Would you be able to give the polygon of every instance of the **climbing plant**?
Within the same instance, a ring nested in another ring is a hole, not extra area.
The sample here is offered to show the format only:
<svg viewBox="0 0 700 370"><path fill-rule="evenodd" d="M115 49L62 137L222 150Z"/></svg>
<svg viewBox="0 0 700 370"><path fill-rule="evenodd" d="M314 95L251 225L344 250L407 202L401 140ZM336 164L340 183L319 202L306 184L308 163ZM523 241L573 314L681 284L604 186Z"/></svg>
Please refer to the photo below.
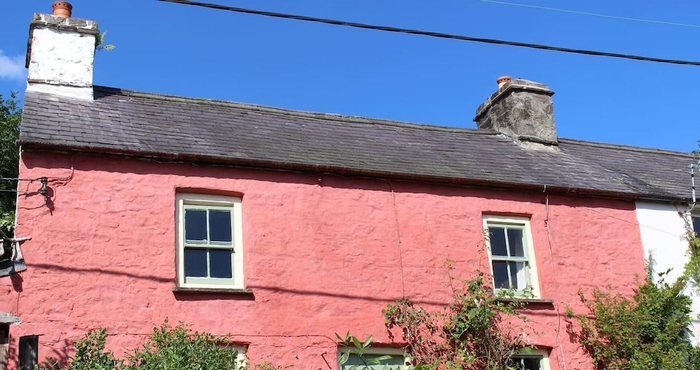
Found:
<svg viewBox="0 0 700 370"><path fill-rule="evenodd" d="M527 319L522 313L525 304L522 295L516 297L514 291L494 292L489 274L478 272L473 278L461 281L452 278L453 265L449 260L447 264L452 290L451 301L440 310L429 310L409 300L404 300L388 305L383 312L390 335L393 335L393 328L400 329L402 339L407 345L406 350L414 362L422 365L424 370L512 370L517 368L510 360L515 354L529 351L526 333L533 331L527 323Z"/></svg>
<svg viewBox="0 0 700 370"><path fill-rule="evenodd" d="M689 259L684 267L684 276L687 277L689 284L697 291L700 287L700 239L698 236L699 231L693 230L692 223L689 218L687 218L686 229L687 227L688 249L687 254Z"/></svg>

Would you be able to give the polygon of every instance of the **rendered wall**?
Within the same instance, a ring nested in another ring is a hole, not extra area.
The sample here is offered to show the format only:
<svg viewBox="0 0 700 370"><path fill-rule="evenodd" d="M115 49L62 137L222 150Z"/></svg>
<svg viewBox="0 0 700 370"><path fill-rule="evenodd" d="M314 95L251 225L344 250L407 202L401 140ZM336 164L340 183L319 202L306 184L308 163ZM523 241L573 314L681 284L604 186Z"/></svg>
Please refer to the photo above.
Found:
<svg viewBox="0 0 700 370"><path fill-rule="evenodd" d="M657 273L672 269L665 280L673 281L681 275L688 258L686 254L688 250L687 227L683 214L687 209L672 204L637 202L637 215L645 256L652 255L655 262L654 268ZM693 323L694 343L700 346L700 320L696 319L700 311L700 298L688 288L687 293L693 298L692 315L695 319Z"/></svg>
<svg viewBox="0 0 700 370"><path fill-rule="evenodd" d="M360 338L372 334L378 343L389 343L381 311L386 304L404 297L430 304L445 303L449 296L444 260L455 260L458 277L467 277L479 268L489 269L487 256L479 250L483 243L482 215L487 214L530 216L542 298L554 300L554 304L535 305L528 315L541 335L531 334L532 343L550 350L551 369L560 369L564 359L568 369L591 369L589 358L568 338L564 313L566 304L583 313L576 290L608 285L623 292L631 292L635 275L644 271L640 234L631 224L636 223L635 205L629 202L550 195L549 200L549 239L545 226L545 193L519 193L329 176L160 163L137 160L37 152L23 152L20 177L66 178L73 162L76 171L68 183L50 182L49 200L36 192L40 183L21 183L17 235L33 237L22 246L28 268L22 275L1 280L6 293L0 309L20 316L23 323L10 329L14 346L19 335L42 334L40 356L59 356L89 329L104 326L111 335L108 343L113 349L134 348L163 318L190 323L196 330L233 335L236 341L249 343L249 362L271 361L299 369L334 369L336 354L335 334L350 331ZM254 296L173 293L175 282L175 196L177 189L242 193L246 286L253 289Z"/></svg>

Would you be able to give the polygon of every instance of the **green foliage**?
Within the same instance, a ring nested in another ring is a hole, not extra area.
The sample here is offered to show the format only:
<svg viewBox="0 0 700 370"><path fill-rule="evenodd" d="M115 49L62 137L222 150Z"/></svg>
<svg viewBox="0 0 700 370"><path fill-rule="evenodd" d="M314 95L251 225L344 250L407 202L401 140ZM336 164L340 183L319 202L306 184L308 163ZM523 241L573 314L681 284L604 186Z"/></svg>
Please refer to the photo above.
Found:
<svg viewBox="0 0 700 370"><path fill-rule="evenodd" d="M104 44L106 38L107 32L105 31L98 35L97 37L96 50L99 51L103 50L107 51L111 51L115 49L116 47L115 45L111 44Z"/></svg>
<svg viewBox="0 0 700 370"><path fill-rule="evenodd" d="M632 297L609 293L598 288L594 289L589 299L583 291L579 291L580 298L589 311L586 315L575 315L571 309L566 311L570 318L568 330L572 336L592 358L595 368L601 370L689 370L700 369L700 349L690 344L688 327L691 323L691 298L683 294L686 287L685 275L672 283L665 282L663 278L669 271L659 274L659 281L655 283L652 263L648 263L648 275ZM581 324L578 332L574 328L574 320Z"/></svg>
<svg viewBox="0 0 700 370"><path fill-rule="evenodd" d="M69 366L62 368L65 370L113 370L122 368L123 362L116 359L112 352L105 349L107 334L104 329L89 331L84 338L75 343L76 351ZM59 361L55 359L48 359L46 363L38 368L45 370L60 370Z"/></svg>
<svg viewBox="0 0 700 370"><path fill-rule="evenodd" d="M343 370L392 370L397 368L385 363L393 358L388 355L375 356L369 355L367 352L371 345L372 338L371 334L367 339L363 341L352 335L348 332L344 337L340 337L336 332L336 336L340 343L347 348L341 355L339 359L339 364ZM355 355L363 364L355 365L343 366L347 363L351 354Z"/></svg>
<svg viewBox="0 0 700 370"><path fill-rule="evenodd" d="M692 227L692 224L689 217L687 217L686 222L688 245L688 249L687 253L688 257L688 261L684 267L684 271L685 275L696 290L700 287L700 238L697 236L700 230L695 231Z"/></svg>
<svg viewBox="0 0 700 370"><path fill-rule="evenodd" d="M246 365L237 362L237 351L227 342L227 338L216 337L208 333L192 332L188 327L181 323L171 329L167 320L159 327L155 327L152 334L143 346L133 351L126 362L115 357L111 351L105 349L107 334L104 329L88 332L84 338L75 343L75 354L68 359L69 364L64 367L59 366L59 362L52 358L39 368L45 370L155 370L178 369L198 370L245 369Z"/></svg>
<svg viewBox="0 0 700 370"><path fill-rule="evenodd" d="M148 341L138 350L129 357L129 365L124 368L128 370L150 370L173 369L205 370L238 369L240 365L237 361L237 351L231 346L227 344L226 338L215 337L208 333L193 332L182 323L170 329L167 320L160 327L156 327Z"/></svg>
<svg viewBox="0 0 700 370"><path fill-rule="evenodd" d="M17 97L17 93L11 91L9 99L4 99L0 93L0 178L17 178L19 170L19 151L16 143L19 138L19 130L21 118L21 111ZM13 191L17 189L17 181L12 181L0 180L0 190L5 190L0 192L0 230L8 236L12 236L14 231L15 207L17 194ZM9 243L4 243L5 252L3 259L10 255L10 247Z"/></svg>
<svg viewBox="0 0 700 370"><path fill-rule="evenodd" d="M291 365L285 366L277 365L271 362L267 361L260 364L255 365L255 370L284 370L292 367Z"/></svg>
<svg viewBox="0 0 700 370"><path fill-rule="evenodd" d="M700 287L700 239L693 234L689 234L689 240L688 261L685 266L685 271L690 281L696 289Z"/></svg>
<svg viewBox="0 0 700 370"><path fill-rule="evenodd" d="M460 286L456 288L450 273L452 292L451 302L441 311L429 311L408 300L403 300L389 306L383 311L389 333L395 327L401 329L403 339L407 344L407 350L413 361L422 365L424 370L511 370L516 369L510 360L512 356L529 348L525 335L528 329L526 325L527 319L521 312L524 307L524 302L512 292L504 292L494 293L489 275L479 271L475 278L462 281ZM448 260L448 269L452 272L452 264Z"/></svg>

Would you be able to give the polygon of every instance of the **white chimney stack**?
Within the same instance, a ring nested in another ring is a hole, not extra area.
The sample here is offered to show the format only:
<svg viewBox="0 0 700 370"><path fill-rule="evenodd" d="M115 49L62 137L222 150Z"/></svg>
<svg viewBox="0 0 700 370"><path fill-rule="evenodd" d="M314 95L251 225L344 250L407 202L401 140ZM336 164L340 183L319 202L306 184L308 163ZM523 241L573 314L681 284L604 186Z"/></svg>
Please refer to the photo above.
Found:
<svg viewBox="0 0 700 370"><path fill-rule="evenodd" d="M28 69L28 82L27 91L35 91L88 100L93 100L93 67L96 45L99 34L97 22L89 20L70 18L71 5L65 2L54 2L54 15L46 14L34 14L30 27L26 65Z"/></svg>

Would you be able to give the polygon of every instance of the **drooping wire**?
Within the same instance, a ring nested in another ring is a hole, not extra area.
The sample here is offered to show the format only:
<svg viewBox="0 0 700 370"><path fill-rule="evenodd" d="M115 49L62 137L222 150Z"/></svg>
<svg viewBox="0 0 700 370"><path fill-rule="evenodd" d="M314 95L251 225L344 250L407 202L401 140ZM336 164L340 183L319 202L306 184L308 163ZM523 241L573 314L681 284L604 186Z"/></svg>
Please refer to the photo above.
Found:
<svg viewBox="0 0 700 370"><path fill-rule="evenodd" d="M281 13L207 3L185 0L157 0L155 1L210 8L220 10L278 18L311 22L379 31L408 34L463 41L510 46L542 50L554 51L574 54L607 57L670 64L700 66L700 61L696 61L650 57L637 55L607 52L554 46L496 39L475 37L437 32L368 24L331 19Z"/></svg>
<svg viewBox="0 0 700 370"><path fill-rule="evenodd" d="M596 13L565 9L528 4L510 2L493 0L476 0L481 2L488 3L511 6L536 9L566 13L580 15L604 18L619 20L639 22L650 23L664 25L695 28L700 28L700 25L666 21L620 16L611 15Z"/></svg>
<svg viewBox="0 0 700 370"><path fill-rule="evenodd" d="M31 182L38 181L41 179L39 178L0 178L0 181L26 181Z"/></svg>

